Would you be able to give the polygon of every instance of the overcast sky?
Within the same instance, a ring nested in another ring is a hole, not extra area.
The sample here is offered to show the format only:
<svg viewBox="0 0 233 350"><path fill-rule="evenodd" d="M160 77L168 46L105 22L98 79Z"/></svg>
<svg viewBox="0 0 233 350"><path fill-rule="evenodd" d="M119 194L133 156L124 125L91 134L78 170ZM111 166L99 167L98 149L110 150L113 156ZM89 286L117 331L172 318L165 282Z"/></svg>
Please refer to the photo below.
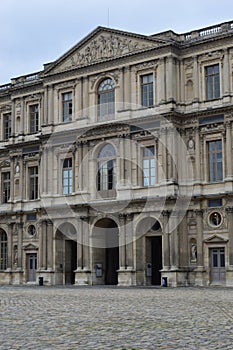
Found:
<svg viewBox="0 0 233 350"><path fill-rule="evenodd" d="M98 26L110 26L110 27L147 35L171 29L177 33L181 33L224 22L233 20L233 0L141 0L118 0L112 1L108 0L0 0L0 42L1 46L0 57L0 85L10 82L11 78L43 70L43 64L56 60L68 50Z"/></svg>

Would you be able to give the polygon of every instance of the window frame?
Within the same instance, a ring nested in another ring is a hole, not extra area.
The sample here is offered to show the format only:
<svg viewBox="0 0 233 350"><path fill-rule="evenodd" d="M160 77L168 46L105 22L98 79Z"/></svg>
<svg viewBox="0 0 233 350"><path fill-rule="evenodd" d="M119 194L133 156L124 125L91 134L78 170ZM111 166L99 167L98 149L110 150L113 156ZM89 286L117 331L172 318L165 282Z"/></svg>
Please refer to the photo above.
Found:
<svg viewBox="0 0 233 350"><path fill-rule="evenodd" d="M115 147L110 143L106 143L106 144L102 146L99 150L97 157L97 180L96 178L97 186L97 193L104 195L107 197L114 196L116 192L116 167L117 165L116 160L117 156ZM112 148L110 148L110 153L105 155L104 156L104 152L109 149L107 149L108 145Z"/></svg>
<svg viewBox="0 0 233 350"><path fill-rule="evenodd" d="M205 91L205 98L208 102L209 101L216 99L219 99L221 95L221 66L218 61L214 63L210 64L204 66L204 71ZM207 70L211 69L211 67L213 72L210 74L206 74L208 73ZM213 70L217 67L218 67L218 71L216 74ZM218 78L218 82L215 81L216 78Z"/></svg>
<svg viewBox="0 0 233 350"><path fill-rule="evenodd" d="M208 182L211 183L222 182L224 178L224 144L222 138L218 137L206 141L207 158L208 166ZM216 147L218 141L221 141L221 149L217 149ZM218 167L219 163L221 163L221 176L219 176L218 171L219 173L219 169ZM215 144L214 149L210 151L210 146L211 144ZM221 154L221 158L219 162L218 155ZM212 169L214 170L212 172L211 168Z"/></svg>
<svg viewBox="0 0 233 350"><path fill-rule="evenodd" d="M2 201L0 201L4 204L8 203L10 199L11 191L11 175L10 171L4 171L1 173L2 191ZM4 178L7 176L9 176L8 178Z"/></svg>
<svg viewBox="0 0 233 350"><path fill-rule="evenodd" d="M32 165L28 166L28 196L29 200L35 200L39 199L39 169L38 165ZM36 172L32 173L32 169L36 170Z"/></svg>
<svg viewBox="0 0 233 350"><path fill-rule="evenodd" d="M106 120L111 120L115 114L115 91L116 87L115 82L111 77L106 77L100 81L97 87L97 117L99 121ZM109 85L110 88L105 88Z"/></svg>
<svg viewBox="0 0 233 350"><path fill-rule="evenodd" d="M73 192L73 161L72 157L67 157L63 159L62 160L62 194L66 196L69 195L71 195ZM68 183L66 187L64 184L64 174L66 173L68 174L67 181L68 179ZM64 165L66 161L69 163L71 160L71 164L68 164L70 166L64 166ZM67 193L64 192L64 190L67 186Z"/></svg>
<svg viewBox="0 0 233 350"><path fill-rule="evenodd" d="M8 239L7 234L4 230L0 228L0 271L5 271L7 269L8 259Z"/></svg>
<svg viewBox="0 0 233 350"><path fill-rule="evenodd" d="M73 101L73 97L74 95L72 90L67 90L69 91L65 91L61 92L61 106L62 122L64 123L72 121L73 117L73 110L74 106ZM65 96L67 96L67 99L65 99Z"/></svg>
<svg viewBox="0 0 233 350"><path fill-rule="evenodd" d="M154 89L155 84L154 83L154 73L152 72L147 72L149 73L140 74L140 103L142 107L148 108L153 107L155 102ZM150 81L143 82L144 77L145 78L149 78L150 77L153 79ZM150 91L150 89L152 86L152 91ZM145 87L145 92L144 90ZM151 93L151 97L150 95Z"/></svg>
<svg viewBox="0 0 233 350"><path fill-rule="evenodd" d="M152 187L156 185L156 170L157 172L156 165L156 145L154 144L150 144L146 145L143 145L142 150L142 186L145 187ZM145 176L145 168L146 170L147 168L149 177L147 176ZM145 167L144 165L147 160L148 166L149 167ZM153 148L153 153L148 149L150 149ZM146 150L147 151L149 150L150 153L146 154ZM153 165L151 164L154 163ZM153 181L151 180L154 179ZM149 178L149 182L148 180Z"/></svg>
<svg viewBox="0 0 233 350"><path fill-rule="evenodd" d="M12 114L10 113L5 113L1 116L3 116L3 124L2 122L3 128L3 140L5 141L9 140L9 139L12 135Z"/></svg>
<svg viewBox="0 0 233 350"><path fill-rule="evenodd" d="M28 105L29 123L29 128L28 126L29 133L37 133L39 130L39 103L37 103L35 102ZM33 108L36 108L37 106L37 112L36 110L32 111Z"/></svg>

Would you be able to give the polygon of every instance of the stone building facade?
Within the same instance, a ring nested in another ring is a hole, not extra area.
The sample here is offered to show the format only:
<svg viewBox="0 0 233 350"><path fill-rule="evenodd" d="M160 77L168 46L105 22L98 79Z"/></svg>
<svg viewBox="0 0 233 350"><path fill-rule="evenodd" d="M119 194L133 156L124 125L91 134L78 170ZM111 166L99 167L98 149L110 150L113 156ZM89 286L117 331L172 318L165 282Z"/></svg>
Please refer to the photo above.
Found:
<svg viewBox="0 0 233 350"><path fill-rule="evenodd" d="M47 285L72 284L161 285L161 280L171 286L207 285L214 284L233 286L233 174L232 151L233 93L233 21L181 34L168 31L148 36L100 27L96 29L56 61L44 65L43 71L12 79L10 83L0 86L0 184L1 188L0 221L0 284L18 284L37 283L40 277Z"/></svg>

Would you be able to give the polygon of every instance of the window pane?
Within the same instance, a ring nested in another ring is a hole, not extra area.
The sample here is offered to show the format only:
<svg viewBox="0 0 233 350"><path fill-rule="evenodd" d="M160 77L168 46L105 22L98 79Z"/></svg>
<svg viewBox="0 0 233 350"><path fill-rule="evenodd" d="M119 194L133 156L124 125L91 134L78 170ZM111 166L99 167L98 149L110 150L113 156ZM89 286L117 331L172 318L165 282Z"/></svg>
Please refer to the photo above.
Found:
<svg viewBox="0 0 233 350"><path fill-rule="evenodd" d="M218 267L218 257L217 253L214 253L213 256L213 267Z"/></svg>
<svg viewBox="0 0 233 350"><path fill-rule="evenodd" d="M221 267L225 267L225 255L226 254L222 253L220 255L220 265Z"/></svg>
<svg viewBox="0 0 233 350"><path fill-rule="evenodd" d="M102 116L111 115L115 113L115 88L114 83L112 79L108 78L108 79L103 80L99 86L98 91L98 116Z"/></svg>
<svg viewBox="0 0 233 350"><path fill-rule="evenodd" d="M154 102L153 101L153 74L149 74L141 77L141 97L142 101L141 102L142 106L148 107L153 106Z"/></svg>

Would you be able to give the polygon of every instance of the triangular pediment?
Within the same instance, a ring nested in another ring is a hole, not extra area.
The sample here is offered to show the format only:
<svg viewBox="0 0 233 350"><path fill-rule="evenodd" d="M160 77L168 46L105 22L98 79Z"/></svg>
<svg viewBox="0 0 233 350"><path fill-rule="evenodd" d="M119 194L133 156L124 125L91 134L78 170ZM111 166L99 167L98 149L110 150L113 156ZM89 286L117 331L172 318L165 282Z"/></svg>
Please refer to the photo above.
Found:
<svg viewBox="0 0 233 350"><path fill-rule="evenodd" d="M30 243L24 246L23 247L24 250L31 250L29 251L34 250L39 250L37 249L39 248L34 245Z"/></svg>
<svg viewBox="0 0 233 350"><path fill-rule="evenodd" d="M0 164L0 168L9 167L10 167L10 161L6 160L2 161Z"/></svg>
<svg viewBox="0 0 233 350"><path fill-rule="evenodd" d="M206 239L205 242L206 243L224 243L228 242L228 239L225 239L221 237L218 235L212 235L212 236Z"/></svg>
<svg viewBox="0 0 233 350"><path fill-rule="evenodd" d="M164 40L154 38L150 36L141 35L103 27L99 27L91 33L56 61L50 64L45 66L44 75L53 74L89 65L103 61L109 60L146 50L152 49L167 44Z"/></svg>

